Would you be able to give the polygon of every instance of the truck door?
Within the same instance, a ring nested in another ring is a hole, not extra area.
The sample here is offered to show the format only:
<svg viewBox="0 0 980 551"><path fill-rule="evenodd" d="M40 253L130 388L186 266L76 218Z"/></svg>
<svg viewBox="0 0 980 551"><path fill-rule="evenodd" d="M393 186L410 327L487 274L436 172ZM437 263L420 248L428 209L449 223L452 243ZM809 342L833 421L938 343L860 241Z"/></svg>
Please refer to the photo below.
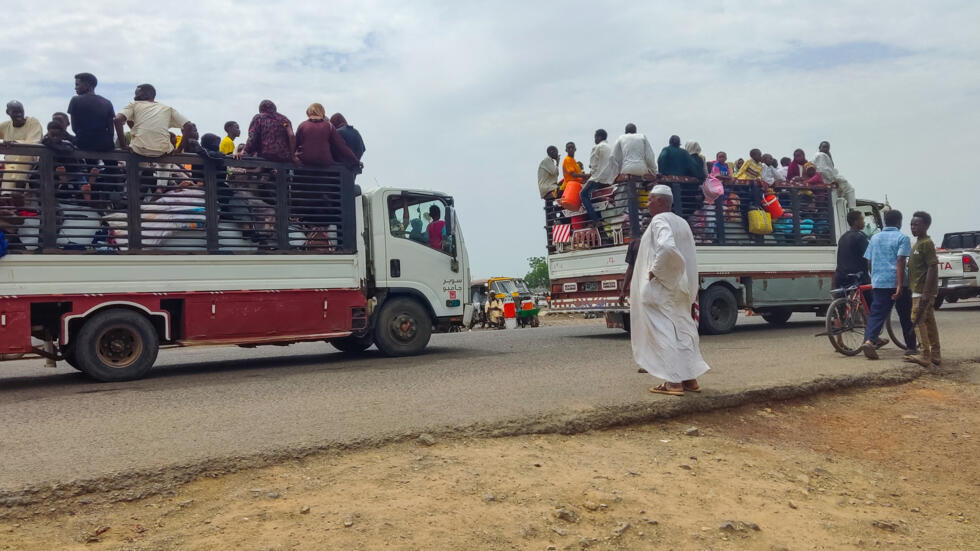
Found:
<svg viewBox="0 0 980 551"><path fill-rule="evenodd" d="M465 256L461 259L456 257L458 240L452 223L446 224L446 213L452 215L451 200L442 196L413 192L390 191L385 193L384 202L386 209L388 229L385 240L386 261L384 279L378 274L379 286L395 289L410 289L425 297L431 305L437 317L462 316L468 283L465 271Z"/></svg>

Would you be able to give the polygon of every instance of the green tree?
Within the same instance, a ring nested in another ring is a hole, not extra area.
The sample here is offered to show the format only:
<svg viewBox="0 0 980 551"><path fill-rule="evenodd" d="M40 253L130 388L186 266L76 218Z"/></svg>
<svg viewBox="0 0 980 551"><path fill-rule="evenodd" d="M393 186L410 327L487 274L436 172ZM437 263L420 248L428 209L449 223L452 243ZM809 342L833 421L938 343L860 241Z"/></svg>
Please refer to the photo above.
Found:
<svg viewBox="0 0 980 551"><path fill-rule="evenodd" d="M550 287L550 283L548 271L548 266L545 257L528 257L529 267L529 272L525 275L524 279L530 289L535 290L548 290Z"/></svg>

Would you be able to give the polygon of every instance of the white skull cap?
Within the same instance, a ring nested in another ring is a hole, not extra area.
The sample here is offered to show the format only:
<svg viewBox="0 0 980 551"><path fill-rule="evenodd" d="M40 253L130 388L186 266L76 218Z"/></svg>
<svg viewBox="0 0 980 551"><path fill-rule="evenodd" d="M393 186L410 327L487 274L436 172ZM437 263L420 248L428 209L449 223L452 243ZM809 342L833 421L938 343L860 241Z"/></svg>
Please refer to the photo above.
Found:
<svg viewBox="0 0 980 551"><path fill-rule="evenodd" d="M672 190L669 186L660 184L653 187L650 193L652 195L663 196L673 198Z"/></svg>

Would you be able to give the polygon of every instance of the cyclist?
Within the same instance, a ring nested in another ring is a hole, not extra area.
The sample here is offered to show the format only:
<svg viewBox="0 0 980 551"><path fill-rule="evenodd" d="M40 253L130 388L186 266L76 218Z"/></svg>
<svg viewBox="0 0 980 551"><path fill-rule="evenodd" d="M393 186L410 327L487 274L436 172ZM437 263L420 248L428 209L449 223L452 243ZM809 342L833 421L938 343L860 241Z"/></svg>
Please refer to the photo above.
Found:
<svg viewBox="0 0 980 551"><path fill-rule="evenodd" d="M863 274L856 283L862 285L870 283L867 261L864 256L870 240L863 231L865 227L864 213L853 209L847 215L846 219L850 229L842 235L838 242L837 261L834 283L834 288L841 288L854 282L849 280L849 275L857 273Z"/></svg>

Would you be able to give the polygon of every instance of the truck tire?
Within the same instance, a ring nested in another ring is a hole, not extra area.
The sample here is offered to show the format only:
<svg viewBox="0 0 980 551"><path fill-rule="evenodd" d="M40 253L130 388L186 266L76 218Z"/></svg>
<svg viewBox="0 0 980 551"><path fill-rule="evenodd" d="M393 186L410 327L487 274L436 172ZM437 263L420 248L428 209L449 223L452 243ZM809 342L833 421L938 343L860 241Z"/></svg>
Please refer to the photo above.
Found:
<svg viewBox="0 0 980 551"><path fill-rule="evenodd" d="M955 302L955 300L946 299L945 300L943 296L940 295L935 298L934 303L934 308L935 310L939 310L942 306L944 302L944 300L950 302Z"/></svg>
<svg viewBox="0 0 980 551"><path fill-rule="evenodd" d="M64 361L71 367L79 371L82 371L78 365L78 362L75 356L74 350L73 346L70 345L63 348L61 352Z"/></svg>
<svg viewBox="0 0 980 551"><path fill-rule="evenodd" d="M735 297L731 290L722 285L714 285L701 293L700 303L700 328L702 333L709 334L722 334L730 332L736 324L738 315L738 305Z"/></svg>
<svg viewBox="0 0 980 551"><path fill-rule="evenodd" d="M154 327L146 317L134 311L123 309L109 309L97 313L87 320L73 339L74 358L79 369L91 377L104 382L133 380L140 378L151 369L157 357L159 346L159 338Z"/></svg>
<svg viewBox="0 0 980 551"><path fill-rule="evenodd" d="M779 327L785 326L792 314L792 311L787 308L777 308L761 314L763 319L772 326Z"/></svg>
<svg viewBox="0 0 980 551"><path fill-rule="evenodd" d="M380 351L387 356L402 356L415 355L421 353L429 341L432 331L432 319L426 309L415 300L407 297L396 297L385 302L377 314L375 321L375 343Z"/></svg>
<svg viewBox="0 0 980 551"><path fill-rule="evenodd" d="M330 340L331 345L340 351L350 354L358 354L363 352L369 348L374 342L374 335L370 332L363 335L351 335L346 337Z"/></svg>

